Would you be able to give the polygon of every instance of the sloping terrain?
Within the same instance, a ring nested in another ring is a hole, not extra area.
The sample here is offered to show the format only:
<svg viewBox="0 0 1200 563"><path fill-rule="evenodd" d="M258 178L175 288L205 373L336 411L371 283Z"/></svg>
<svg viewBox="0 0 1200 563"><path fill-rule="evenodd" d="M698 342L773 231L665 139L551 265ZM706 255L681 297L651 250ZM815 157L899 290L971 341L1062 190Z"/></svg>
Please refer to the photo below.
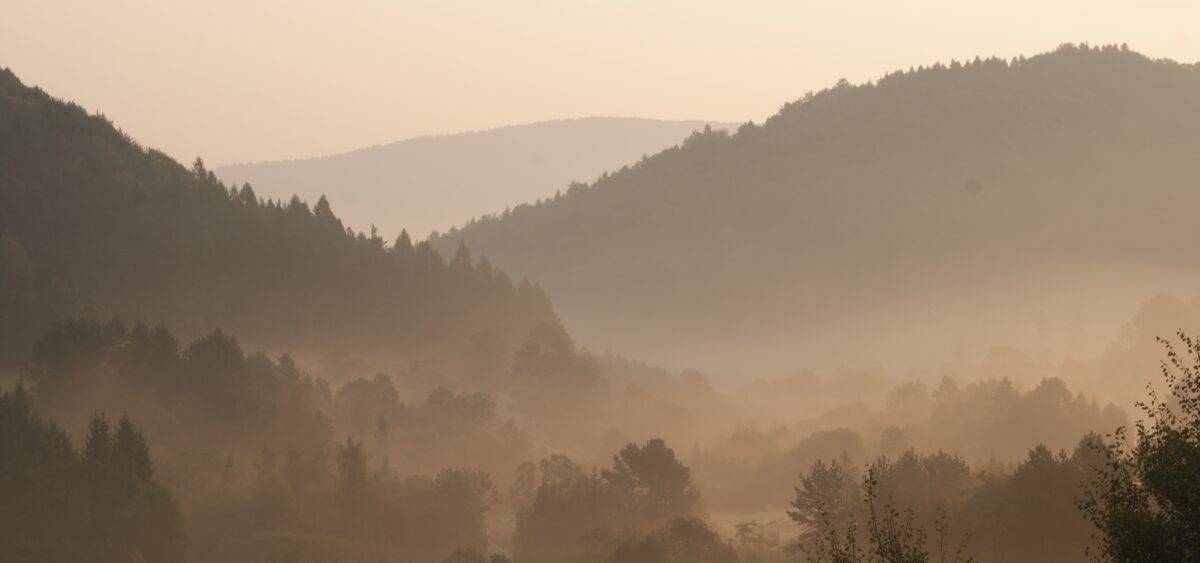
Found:
<svg viewBox="0 0 1200 563"><path fill-rule="evenodd" d="M909 70L864 85L841 84L789 104L762 125L745 125L732 135L711 131L550 200L479 219L432 240L444 254L463 241L507 268L540 281L579 340L654 361L738 370L874 364L905 368L907 359L968 355L999 342L1094 353L1147 296L1162 291L1193 295L1197 289L1194 211L1200 204L1196 154L1200 148L1200 68L1150 59L1122 48L1069 47L1014 62L992 59ZM937 369L927 361L913 369Z"/></svg>

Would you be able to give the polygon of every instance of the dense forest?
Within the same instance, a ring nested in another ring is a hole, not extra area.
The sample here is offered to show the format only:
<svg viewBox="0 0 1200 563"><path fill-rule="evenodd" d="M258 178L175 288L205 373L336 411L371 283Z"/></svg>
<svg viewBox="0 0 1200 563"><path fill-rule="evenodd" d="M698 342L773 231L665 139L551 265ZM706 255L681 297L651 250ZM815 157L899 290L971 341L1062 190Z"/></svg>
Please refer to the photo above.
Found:
<svg viewBox="0 0 1200 563"><path fill-rule="evenodd" d="M463 133L415 138L329 156L287 161L248 163L217 167L213 170L219 179L239 185L249 181L260 195L285 200L294 194L314 202L323 194L336 192L340 218L354 229L365 231L375 225L385 237L394 237L403 227L420 238L435 230L444 230L468 218L552 195L574 181L595 179L601 174L680 142L688 135L709 125L722 130L736 128L736 124L597 117L542 122Z"/></svg>
<svg viewBox="0 0 1200 563"><path fill-rule="evenodd" d="M843 82L785 105L762 124L748 123L732 134L714 130L695 134L683 143L552 198L485 216L430 240L442 253L452 253L461 241L515 272L537 279L552 295L563 319L581 340L648 360L745 376L759 371L861 365L931 370L953 348L976 359L997 341L1080 354L1096 352L1139 303L1156 292L1197 293L1192 244L1198 230L1188 211L1200 204L1195 187L1195 148L1200 140L1200 68L1149 58L1123 48L1066 45L1052 53L1014 60L982 59L920 67L857 85Z"/></svg>
<svg viewBox="0 0 1200 563"><path fill-rule="evenodd" d="M54 320L79 315L171 324L175 329L194 336L220 327L261 345L292 350L458 353L472 335L485 331L510 347L535 324L555 318L547 296L531 283L513 280L482 258L475 260L465 248L452 260L443 260L427 243L415 243L405 232L393 243L346 229L323 197L312 205L293 197L288 201L260 199L249 185L225 186L198 159L189 170L157 151L144 149L104 119L24 85L9 70L0 71L0 310L0 360L10 364L24 359L34 334Z"/></svg>

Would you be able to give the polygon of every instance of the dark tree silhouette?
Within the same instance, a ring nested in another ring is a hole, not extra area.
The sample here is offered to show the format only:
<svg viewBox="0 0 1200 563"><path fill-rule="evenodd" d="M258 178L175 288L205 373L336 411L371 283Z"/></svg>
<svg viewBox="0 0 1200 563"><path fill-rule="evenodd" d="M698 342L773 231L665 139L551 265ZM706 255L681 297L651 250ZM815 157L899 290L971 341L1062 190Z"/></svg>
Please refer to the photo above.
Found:
<svg viewBox="0 0 1200 563"><path fill-rule="evenodd" d="M0 498L4 499L4 510L0 511L0 560L35 563L65 561L94 561L100 563L123 563L137 558L148 563L172 563L185 561L185 545L181 517L174 498L157 482L147 441L125 416L113 430L103 414L92 418L82 452L75 452L67 435L55 425L46 423L35 413L29 392L20 385L0 395Z"/></svg>
<svg viewBox="0 0 1200 563"><path fill-rule="evenodd" d="M1162 364L1162 386L1148 385L1150 399L1139 404L1145 418L1137 422L1132 436L1123 426L1102 447L1107 461L1079 506L1101 533L1093 555L1102 560L1119 562L1200 561L1200 482L1195 468L1200 467L1200 341L1180 332L1177 343L1160 339L1166 349L1166 359Z"/></svg>

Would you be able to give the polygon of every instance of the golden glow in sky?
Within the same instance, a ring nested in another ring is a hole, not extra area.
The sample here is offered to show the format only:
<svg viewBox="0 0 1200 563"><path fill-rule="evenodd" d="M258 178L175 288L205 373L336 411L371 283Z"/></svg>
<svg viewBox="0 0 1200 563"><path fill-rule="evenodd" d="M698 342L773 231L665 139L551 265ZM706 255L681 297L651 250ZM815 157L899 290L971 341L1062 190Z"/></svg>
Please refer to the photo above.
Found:
<svg viewBox="0 0 1200 563"><path fill-rule="evenodd" d="M103 113L143 143L187 162L199 154L211 165L322 155L424 134L456 132L547 119L598 115L741 121L765 119L783 103L846 78L855 83L918 64L994 55L1005 57L1047 51L1064 42L1123 43L1148 55L1190 63L1200 59L1200 3L1152 1L857 2L557 1L460 2L456 1L214 1L200 2L6 0L0 19L0 62L28 83Z"/></svg>

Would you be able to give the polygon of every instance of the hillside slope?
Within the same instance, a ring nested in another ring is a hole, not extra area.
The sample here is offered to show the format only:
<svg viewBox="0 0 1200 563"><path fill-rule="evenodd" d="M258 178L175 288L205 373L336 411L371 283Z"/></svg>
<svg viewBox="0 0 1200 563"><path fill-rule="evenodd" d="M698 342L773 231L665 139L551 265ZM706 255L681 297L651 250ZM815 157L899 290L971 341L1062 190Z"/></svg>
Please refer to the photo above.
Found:
<svg viewBox="0 0 1200 563"><path fill-rule="evenodd" d="M394 237L402 227L422 236L434 230L443 230L470 218L550 196L575 181L594 180L600 174L681 141L692 132L706 127L704 121L663 121L647 119L595 117L534 123L459 134L422 137L325 157L289 161L254 163L215 168L217 177L237 185L247 181L263 196L286 199L295 194L312 202L324 194L338 202L342 218L356 230L367 232L373 224L387 237ZM715 128L730 128L731 124L712 123Z"/></svg>
<svg viewBox="0 0 1200 563"><path fill-rule="evenodd" d="M277 349L405 353L447 349L457 354L468 337L486 330L513 347L536 323L555 318L549 302L541 290L525 282L515 283L485 261L476 262L465 250L447 263L426 243L414 245L406 234L394 244L348 231L323 197L313 206L293 197L288 203L261 199L249 187L227 188L199 161L189 170L157 151L145 150L106 120L22 84L10 71L0 69L0 359L11 362L24 360L34 337L52 321L77 315L171 324L190 337L220 327L245 337L252 345Z"/></svg>
<svg viewBox="0 0 1200 563"><path fill-rule="evenodd" d="M931 369L907 359L968 355L998 342L1051 347L1084 353L1109 340L1142 300L1159 290L1195 294L1197 282L1194 242L1200 230L1193 213L1200 204L1196 154L1200 151L1200 68L1150 59L1122 48L1063 47L1052 53L1010 62L995 59L920 68L857 86L844 83L789 104L762 125L747 124L732 135L711 131L547 202L476 220L432 241L444 253L463 241L512 270L538 279L555 298L559 311L582 341L657 361L738 370L875 364Z"/></svg>

